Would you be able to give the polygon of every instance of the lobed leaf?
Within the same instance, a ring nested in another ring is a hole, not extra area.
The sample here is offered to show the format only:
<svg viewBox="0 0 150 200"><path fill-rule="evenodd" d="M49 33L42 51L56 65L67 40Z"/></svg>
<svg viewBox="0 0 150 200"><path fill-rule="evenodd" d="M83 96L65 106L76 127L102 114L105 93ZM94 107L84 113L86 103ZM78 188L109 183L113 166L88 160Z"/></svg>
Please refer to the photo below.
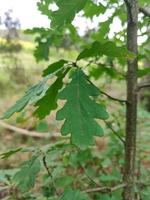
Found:
<svg viewBox="0 0 150 200"><path fill-rule="evenodd" d="M134 58L134 55L128 51L125 47L117 47L116 44L110 41L108 41L104 43L98 42L100 41L96 41L93 43L87 48L85 49L78 55L77 60L79 60L87 58L101 56L105 55L111 57L128 58L132 58L130 59Z"/></svg>
<svg viewBox="0 0 150 200"><path fill-rule="evenodd" d="M105 106L102 105L95 102L94 97L96 97L101 94L100 93L99 89L95 86L89 83L86 76L82 71L81 69L77 69L73 74L71 82L58 94L58 98L60 99L67 100L67 101L63 108L57 112L56 117L57 120L62 120L66 119L61 129L61 131L62 135L66 135L70 133L71 133L71 142L79 147L84 149L93 144L94 140L93 141L93 136L102 136L103 134L103 130L94 119L106 119L108 118L108 114L106 111Z"/></svg>
<svg viewBox="0 0 150 200"><path fill-rule="evenodd" d="M27 90L24 96L17 101L16 102L16 103L5 112L1 118L3 119L7 119L11 117L14 113L22 111L29 102L33 100L34 102L34 98L38 96L39 97L43 92L44 91L47 79L46 76L44 79L37 84L32 86L32 87Z"/></svg>
<svg viewBox="0 0 150 200"><path fill-rule="evenodd" d="M56 81L50 86L46 92L46 93L41 99L36 102L35 106L39 107L35 110L34 114L41 119L45 118L46 116L50 114L51 111L56 109L57 107L57 99L58 91L62 88L63 84L63 79L67 72L68 72L68 68L64 73L57 77ZM58 65L54 65L55 70L56 69ZM65 61L60 62L63 64L64 62ZM52 74L52 69L51 72ZM48 71L50 71L49 69Z"/></svg>
<svg viewBox="0 0 150 200"><path fill-rule="evenodd" d="M59 70L61 70L64 66L67 62L68 64L68 61L62 59L49 65L43 72L43 76L46 76L58 71Z"/></svg>
<svg viewBox="0 0 150 200"><path fill-rule="evenodd" d="M51 13L51 23L52 27L59 28L67 24L70 24L74 18L76 14L77 13L83 9L87 2L87 0L74 0L76 1L70 0L58 0L57 2L56 0L57 7L58 5L58 10Z"/></svg>
<svg viewBox="0 0 150 200"><path fill-rule="evenodd" d="M39 158L37 156L33 156L32 158L24 162L21 166L20 170L14 175L13 179L17 184L17 185L22 192L26 192L28 191L34 186L36 177L40 170L41 166Z"/></svg>

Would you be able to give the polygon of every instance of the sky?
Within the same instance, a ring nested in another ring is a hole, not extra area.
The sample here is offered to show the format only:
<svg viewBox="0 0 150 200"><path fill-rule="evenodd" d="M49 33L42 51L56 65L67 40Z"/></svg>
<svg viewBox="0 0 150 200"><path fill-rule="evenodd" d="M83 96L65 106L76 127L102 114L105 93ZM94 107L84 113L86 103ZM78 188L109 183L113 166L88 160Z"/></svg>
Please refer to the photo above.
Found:
<svg viewBox="0 0 150 200"><path fill-rule="evenodd" d="M19 18L21 25L23 29L35 27L49 27L49 22L46 16L42 15L41 14L37 9L37 8L36 4L37 0L0 0L0 15L1 15L9 9L12 9L15 17Z"/></svg>

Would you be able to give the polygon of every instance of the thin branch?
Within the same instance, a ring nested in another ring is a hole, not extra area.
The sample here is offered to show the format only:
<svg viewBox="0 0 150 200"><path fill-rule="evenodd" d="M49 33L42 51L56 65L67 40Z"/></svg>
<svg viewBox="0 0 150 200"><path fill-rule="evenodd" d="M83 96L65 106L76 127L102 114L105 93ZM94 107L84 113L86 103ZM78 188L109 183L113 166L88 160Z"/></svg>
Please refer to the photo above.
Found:
<svg viewBox="0 0 150 200"><path fill-rule="evenodd" d="M120 103L128 103L127 100L124 100L116 98L111 96L105 92L101 90L100 91L101 93L106 96L112 100L117 101Z"/></svg>
<svg viewBox="0 0 150 200"><path fill-rule="evenodd" d="M150 11L148 9L141 7L139 7L139 12L143 13L145 16L150 17Z"/></svg>
<svg viewBox="0 0 150 200"><path fill-rule="evenodd" d="M144 88L150 87L150 83L142 83L144 84L139 84L137 87L137 91L138 91Z"/></svg>
<svg viewBox="0 0 150 200"><path fill-rule="evenodd" d="M43 133L40 133L35 131L31 131L21 128L16 127L8 124L0 120L0 126L1 126L6 129L9 129L10 130L18 133L23 135L39 138L49 138L53 136L56 137L54 136L58 136L58 133L54 133L52 136L51 134L47 132Z"/></svg>
<svg viewBox="0 0 150 200"><path fill-rule="evenodd" d="M125 144L125 140L118 134L106 120L104 120L104 121L107 126L118 138L123 144Z"/></svg>
<svg viewBox="0 0 150 200"><path fill-rule="evenodd" d="M86 171L85 167L81 164L80 165L84 171L85 174L90 181L96 185L100 187L100 183L99 185L91 176L90 177Z"/></svg>
<svg viewBox="0 0 150 200"><path fill-rule="evenodd" d="M43 164L48 174L52 181L52 184L57 196L59 196L59 194L56 188L54 180L52 175L47 165L46 160L46 156L44 156L43 159Z"/></svg>
<svg viewBox="0 0 150 200"><path fill-rule="evenodd" d="M118 101L120 103L128 103L127 100L124 100L116 98L111 96L105 92L99 89L100 93L106 96L112 100L114 101ZM89 83L95 86L89 79L87 79Z"/></svg>
<svg viewBox="0 0 150 200"><path fill-rule="evenodd" d="M127 185L123 183L124 184L117 185L113 187L104 187L92 188L85 190L84 191L84 192L89 193L98 192L107 193L111 193L115 191L125 187Z"/></svg>

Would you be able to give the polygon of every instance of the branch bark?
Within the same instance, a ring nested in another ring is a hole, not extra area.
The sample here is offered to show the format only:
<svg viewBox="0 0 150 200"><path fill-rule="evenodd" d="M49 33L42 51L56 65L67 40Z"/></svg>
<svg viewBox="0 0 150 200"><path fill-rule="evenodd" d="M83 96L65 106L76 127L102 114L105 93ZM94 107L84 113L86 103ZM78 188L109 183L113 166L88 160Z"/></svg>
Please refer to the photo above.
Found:
<svg viewBox="0 0 150 200"><path fill-rule="evenodd" d="M136 146L136 134L137 112L137 70L138 68L137 55L136 58L132 60L128 60L128 68L126 82L127 80L127 101L131 103L127 104L126 105L126 126L125 147L125 156L124 175L123 180L126 185L124 188L123 195L123 199L126 200L135 200L135 168ZM127 28L127 46L128 50L132 52L136 55L138 54L137 35L138 26L137 28L138 20L138 1L136 0L125 0L126 5L127 9L127 21L128 19Z"/></svg>
<svg viewBox="0 0 150 200"><path fill-rule="evenodd" d="M31 131L21 128L16 127L8 124L2 121L0 121L0 126L1 126L6 129L9 129L10 130L18 133L23 135L39 138L49 138L54 136L55 137L56 137L60 134L56 133L52 134L48 133L40 133L35 131Z"/></svg>
<svg viewBox="0 0 150 200"><path fill-rule="evenodd" d="M144 15L145 16L150 17L150 10L149 12L146 8L140 7L139 8L139 12L143 13Z"/></svg>
<svg viewBox="0 0 150 200"><path fill-rule="evenodd" d="M125 187L125 186L124 182L123 184L117 185L113 187L100 187L88 189L83 192L89 193L98 192L108 193L111 193L115 191Z"/></svg>
<svg viewBox="0 0 150 200"><path fill-rule="evenodd" d="M125 140L118 134L119 133L115 131L112 127L110 123L105 120L104 121L107 126L117 137L121 142L124 146L125 144Z"/></svg>
<svg viewBox="0 0 150 200"><path fill-rule="evenodd" d="M144 88L150 87L150 83L141 83L143 84L139 84L137 87L137 91L138 91Z"/></svg>

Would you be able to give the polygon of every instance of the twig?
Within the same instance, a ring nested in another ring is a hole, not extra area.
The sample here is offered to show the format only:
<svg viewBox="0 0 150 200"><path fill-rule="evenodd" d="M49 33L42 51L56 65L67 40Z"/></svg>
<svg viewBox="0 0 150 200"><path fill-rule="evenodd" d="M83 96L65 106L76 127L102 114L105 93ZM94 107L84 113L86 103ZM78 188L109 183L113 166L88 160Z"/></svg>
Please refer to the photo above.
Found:
<svg viewBox="0 0 150 200"><path fill-rule="evenodd" d="M115 98L111 96L105 92L99 89L100 93L106 96L112 100L117 101L120 103L130 103L126 100L122 100L122 99ZM88 82L93 85L96 86L90 81L87 77Z"/></svg>
<svg viewBox="0 0 150 200"><path fill-rule="evenodd" d="M150 17L150 11L148 11L148 9L141 7L139 7L139 12L143 13L145 16Z"/></svg>
<svg viewBox="0 0 150 200"><path fill-rule="evenodd" d="M137 87L137 91L142 90L140 89L145 88L150 87L150 83L142 83L144 84L139 84Z"/></svg>
<svg viewBox="0 0 150 200"><path fill-rule="evenodd" d="M19 133L23 135L34 137L41 138L50 138L51 136L58 136L58 133L55 133L52 135L51 134L47 132L46 134L46 132L41 134L41 133L35 131L31 131L21 128L16 127L8 124L0 120L0 126L1 126L6 129L8 129L15 132Z"/></svg>
<svg viewBox="0 0 150 200"><path fill-rule="evenodd" d="M128 103L128 101L126 100L119 99L111 96L105 92L101 90L100 91L101 93L106 96L112 100L117 101L121 103Z"/></svg>
<svg viewBox="0 0 150 200"><path fill-rule="evenodd" d="M118 134L106 120L104 120L104 121L108 128L110 128L110 129L118 138L123 144L125 144L125 140Z"/></svg>
<svg viewBox="0 0 150 200"><path fill-rule="evenodd" d="M59 193L57 191L53 177L47 165L46 160L46 156L44 156L43 159L43 164L48 174L52 181L52 184L57 196L59 196Z"/></svg>
<svg viewBox="0 0 150 200"><path fill-rule="evenodd" d="M86 171L85 167L81 164L80 165L84 171L85 174L89 180L95 184L95 185L100 186L100 184L99 184L94 180L93 180L91 176L90 177Z"/></svg>
<svg viewBox="0 0 150 200"><path fill-rule="evenodd" d="M107 193L107 192L111 193L115 191L125 187L127 185L123 183L124 184L117 185L113 187L105 187L91 188L83 191L87 193L100 192Z"/></svg>

